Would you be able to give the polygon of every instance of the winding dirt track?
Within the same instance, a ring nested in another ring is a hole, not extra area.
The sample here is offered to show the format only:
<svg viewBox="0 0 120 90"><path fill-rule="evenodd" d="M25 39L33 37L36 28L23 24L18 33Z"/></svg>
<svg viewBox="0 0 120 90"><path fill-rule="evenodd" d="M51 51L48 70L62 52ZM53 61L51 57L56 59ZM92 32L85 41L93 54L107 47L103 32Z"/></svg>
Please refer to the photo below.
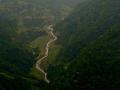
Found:
<svg viewBox="0 0 120 90"><path fill-rule="evenodd" d="M46 28L48 29L50 34L53 38L54 39L50 39L47 43L45 49L45 53L43 57L39 59L36 63L36 69L37 69L44 74L44 80L48 83L50 83L50 81L47 77L47 72L44 71L40 66L43 60L48 57L49 52L50 44L57 40L57 36L53 33L53 29L52 26L54 25L50 25Z"/></svg>

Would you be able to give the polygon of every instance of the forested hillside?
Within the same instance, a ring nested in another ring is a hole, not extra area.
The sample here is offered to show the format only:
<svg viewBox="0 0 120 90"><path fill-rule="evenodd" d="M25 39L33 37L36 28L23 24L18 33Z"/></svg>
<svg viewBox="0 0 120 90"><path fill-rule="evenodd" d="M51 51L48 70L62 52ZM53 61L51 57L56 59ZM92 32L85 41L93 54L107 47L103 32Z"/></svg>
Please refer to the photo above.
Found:
<svg viewBox="0 0 120 90"><path fill-rule="evenodd" d="M30 71L30 70L32 67L34 63L34 60L32 54L28 53L26 49L22 47L20 46L22 45L18 45L15 43L16 31L16 22L15 18L14 18L9 15L10 16L4 16L6 15L1 13L0 22L0 89L3 90L8 90L6 89L15 90L18 88L19 90L19 84L23 85L20 87L25 88L29 88L21 83L26 82L27 85L27 81L22 77L25 77Z"/></svg>
<svg viewBox="0 0 120 90"><path fill-rule="evenodd" d="M78 4L79 0L74 1L74 0L42 0L11 0L13 1L7 0L1 0L0 3L0 13L2 13L1 17L3 17L3 12L5 16L7 16L12 15L10 16L16 18L16 23L17 35L16 39L17 43L21 43L25 46L37 38L43 35L45 35L44 31L43 33L43 28L45 25L49 25L49 24L58 22L68 16L68 15L77 4Z"/></svg>
<svg viewBox="0 0 120 90"><path fill-rule="evenodd" d="M0 90L66 90L64 89L71 90L119 90L120 88L120 53L120 24L119 20L120 20L120 0L59 0L11 0L13 1L7 0L0 0ZM50 45L49 55L46 59L44 63L42 63L42 67L48 75L47 79L51 80L49 84L45 82L43 76L40 71L35 68L35 65L38 55L43 56L45 46L48 41L51 37L46 29L49 24L55 24L53 28L54 28L54 32L57 37L57 41Z"/></svg>
<svg viewBox="0 0 120 90"><path fill-rule="evenodd" d="M44 32L44 26L52 23L61 20L61 18L68 15L72 9L75 4L70 6L68 2L64 2L62 1L58 3L57 2L53 3L53 1L45 0L46 1L40 0L42 1L34 0L36 1L30 0L11 0L13 1L7 0L0 0L0 49L1 47L0 56L0 82L0 90L25 90L31 90L36 89L36 86L33 84L38 85L39 79L33 75L31 75L31 71L34 66L36 59L36 57L32 55L34 54L28 49L30 49L27 45L31 44L30 43L38 38L46 36L46 32ZM56 6L54 7L52 6L56 4ZM60 6L57 5L60 4ZM39 74L38 75L40 78Z"/></svg>
<svg viewBox="0 0 120 90"><path fill-rule="evenodd" d="M71 15L62 22L56 25L55 28L56 32L59 32L58 37L59 39L57 43L58 44L62 46L62 48L54 61L54 63L48 67L49 76L52 81L53 79L53 86L60 89L67 89L74 90L72 89L85 90L106 90L104 89L111 90L119 90L120 78L119 79L120 72L119 74L120 67L119 62L120 64L120 47L119 49L120 41L120 29L119 31L120 25L120 21L119 23L120 15L120 8L119 6L120 2L119 0L113 1L115 0L90 0L88 1L83 3L78 6Z"/></svg>

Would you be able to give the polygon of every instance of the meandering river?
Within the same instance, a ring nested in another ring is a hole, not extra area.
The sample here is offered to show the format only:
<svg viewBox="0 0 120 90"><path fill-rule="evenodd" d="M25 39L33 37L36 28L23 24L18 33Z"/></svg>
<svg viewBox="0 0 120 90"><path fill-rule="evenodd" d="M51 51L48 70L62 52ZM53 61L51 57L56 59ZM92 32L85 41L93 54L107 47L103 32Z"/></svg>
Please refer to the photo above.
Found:
<svg viewBox="0 0 120 90"><path fill-rule="evenodd" d="M40 66L43 60L44 60L48 57L49 53L50 44L51 44L57 40L57 36L53 33L54 28L53 30L53 25L49 25L47 28L49 32L49 33L53 38L48 41L46 45L45 50L44 56L39 59L36 63L36 69L37 69L44 74L44 80L48 83L50 83L50 81L47 76L47 72L44 71L46 70L43 70Z"/></svg>

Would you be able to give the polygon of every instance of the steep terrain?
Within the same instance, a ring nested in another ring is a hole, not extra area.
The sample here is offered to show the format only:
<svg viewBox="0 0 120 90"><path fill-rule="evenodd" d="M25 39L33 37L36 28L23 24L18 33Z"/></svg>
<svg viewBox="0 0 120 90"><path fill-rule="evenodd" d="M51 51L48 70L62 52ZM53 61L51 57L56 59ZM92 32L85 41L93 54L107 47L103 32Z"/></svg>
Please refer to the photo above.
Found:
<svg viewBox="0 0 120 90"><path fill-rule="evenodd" d="M16 43L21 44L24 46L28 45L30 43L36 39L37 38L41 36L41 37L47 35L44 32L44 26L54 23L59 22L59 21L64 19L70 13L74 7L78 4L79 0L74 1L74 0L41 0L11 0L13 1L7 0L0 0L0 13L4 13L5 17L6 16L12 15L10 16L16 18L16 27L17 31L16 40L17 38ZM3 17L3 14L1 14L1 17Z"/></svg>
<svg viewBox="0 0 120 90"><path fill-rule="evenodd" d="M72 89L87 90L96 90L100 89L105 90L105 89L114 90L119 90L120 78L119 79L120 72L119 74L120 67L119 62L120 64L119 58L120 60L120 47L119 49L120 41L120 29L119 31L120 25L120 21L119 23L120 15L120 8L119 6L120 2L119 0L113 1L115 0L90 0L88 1L83 3L78 6L71 15L62 22L55 26L55 29L58 34L59 31L58 37L59 41L55 44L58 44L62 46L62 48L59 52L54 61L54 63L50 64L48 68L49 76L53 82L53 87L57 89L57 88L62 89L67 89L74 90Z"/></svg>
<svg viewBox="0 0 120 90"><path fill-rule="evenodd" d="M47 25L53 23L53 22L61 20L62 17L68 15L69 11L70 12L74 5L70 6L67 6L68 2L64 3L63 1L59 3L57 3L57 2L53 3L53 1L50 2L46 0L46 1L40 0L42 1L34 0L36 1L30 0L11 0L13 1L7 0L0 0L0 46L1 50L0 55L0 78L1 76L0 83L0 89L3 90L28 90L33 90L33 87L36 88L34 85L38 84L39 81L38 78L34 77L34 75L31 75L31 69L32 69L34 64L35 64L36 57L33 56L34 52L31 52L31 51L28 44L30 43L39 37L39 38L42 37L46 37L46 34L44 30L44 25ZM38 53L40 53L39 50L43 49L39 47ZM55 5L55 3L57 4L54 8L53 5ZM61 5L57 7L58 4L60 4ZM41 40L36 40L37 42ZM65 9L65 11L63 10L61 9ZM43 38L44 41L45 38ZM39 74L38 75L40 78Z"/></svg>
<svg viewBox="0 0 120 90"><path fill-rule="evenodd" d="M10 18L10 14L8 17L4 16L5 17L0 17L0 90L9 90L7 89L12 90L22 90L20 89L22 88L30 88L30 84L27 80L25 80L25 77L27 77L27 75L30 71L34 63L34 60L32 54L28 53L27 50L20 45L16 45L15 41L16 33L16 22L15 18ZM21 84L21 88L20 88L19 84ZM29 85L29 87L27 86L26 86L28 83ZM25 85L22 83L26 83L27 84Z"/></svg>
<svg viewBox="0 0 120 90"><path fill-rule="evenodd" d="M28 0L23 0L19 1L15 0L17 6L22 5L23 9L19 8L20 10L19 14L26 17L25 18L21 17L18 19L17 13L12 8L13 12L11 14L9 10L6 12L3 8L1 9L2 14L0 14L0 46L1 50L0 55L0 90L59 90L63 90L67 89L72 90L120 90L120 72L119 74L120 68L120 25L119 21L120 17L120 0L86 0L78 5L68 17L63 19L61 22L56 20L50 19L50 22L47 18L47 24L45 19L41 21L41 16L52 16L62 18L60 12L58 14L57 10L58 10L65 5L69 4L71 8L79 2L79 0L77 0L75 4L73 0L70 0L70 3L66 2L69 0L64 0L64 5L62 0L56 1L58 0L52 0L55 2L53 3L49 0L39 0L41 1L35 0L29 0L29 4L24 3ZM34 64L35 64L35 58L30 52L28 48L23 46L31 43L32 45L37 43L40 47L36 48L38 52L43 50L40 48L45 46L49 36L47 36L44 30L39 30L38 27L41 29L43 23L47 25L55 21L57 23L54 28L56 34L58 38L57 42L56 42L51 46L49 51L49 55L46 59L42 66L46 72L51 82L48 84L33 75L36 71L39 77L41 77L36 70L30 74ZM30 8L31 4L38 10ZM40 39L33 41L33 40L40 36ZM8 0L9 4L13 5L13 3ZM44 15L39 15L41 13L45 11ZM20 12L27 8L24 13ZM40 16L40 23L39 21L37 16ZM3 3L7 3L2 0L1 1ZM44 5L47 9L43 9ZM43 11L40 10L41 6ZM37 13L39 9L40 13ZM66 16L65 12L63 16ZM37 26L39 22L40 26ZM41 39L42 35L44 37ZM47 6L46 5L47 1Z"/></svg>

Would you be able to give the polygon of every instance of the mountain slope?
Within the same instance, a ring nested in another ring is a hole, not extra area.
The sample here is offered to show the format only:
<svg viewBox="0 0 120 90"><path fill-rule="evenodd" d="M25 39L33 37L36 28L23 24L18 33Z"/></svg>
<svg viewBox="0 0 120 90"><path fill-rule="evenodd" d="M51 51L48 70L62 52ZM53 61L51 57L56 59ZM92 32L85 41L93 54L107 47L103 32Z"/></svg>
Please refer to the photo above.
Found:
<svg viewBox="0 0 120 90"><path fill-rule="evenodd" d="M16 45L15 41L16 33L16 20L14 18L7 16L9 17L3 16L5 17L0 17L0 90L17 90L15 89L19 90L23 89L24 90L30 90L31 84L30 80L27 80L32 67L33 67L34 61L32 54L27 51L24 47L21 47L21 45ZM31 79L32 81L32 78L28 78Z"/></svg>
<svg viewBox="0 0 120 90"><path fill-rule="evenodd" d="M120 25L120 21L119 23L120 15L120 8L119 6L120 2L119 0L113 1L115 0L90 0L81 4L80 4L70 16L62 22L55 26L55 30L57 30L59 41L56 43L62 46L62 48L57 57L54 63L48 67L49 75L50 79L53 80L53 87L55 88L66 89L66 88L71 90L75 89L86 90L96 90L100 89L105 90L105 89L114 90L119 90L120 78L119 79L120 72L119 74L120 67L119 62L120 64L119 58L120 60L120 47L119 49L120 41L120 29L119 31Z"/></svg>
<svg viewBox="0 0 120 90"><path fill-rule="evenodd" d="M52 60L53 62L49 64L48 70L48 78L52 81L49 85L43 82L28 74L31 68L34 63L34 60L31 54L27 52L25 48L17 45L14 41L16 36L16 20L9 18L0 21L0 46L1 50L0 55L0 81L0 89L3 90L22 90L63 90L67 89L72 90L109 90L120 90L120 72L119 74L120 68L120 31L120 21L119 23L120 15L120 0L86 0L86 2L83 2L75 8L73 13L67 18L63 21L57 24L54 28L58 36L58 41L53 45L60 45L60 49L58 51L54 51L56 57L53 57ZM49 53L53 52L53 48Z"/></svg>

